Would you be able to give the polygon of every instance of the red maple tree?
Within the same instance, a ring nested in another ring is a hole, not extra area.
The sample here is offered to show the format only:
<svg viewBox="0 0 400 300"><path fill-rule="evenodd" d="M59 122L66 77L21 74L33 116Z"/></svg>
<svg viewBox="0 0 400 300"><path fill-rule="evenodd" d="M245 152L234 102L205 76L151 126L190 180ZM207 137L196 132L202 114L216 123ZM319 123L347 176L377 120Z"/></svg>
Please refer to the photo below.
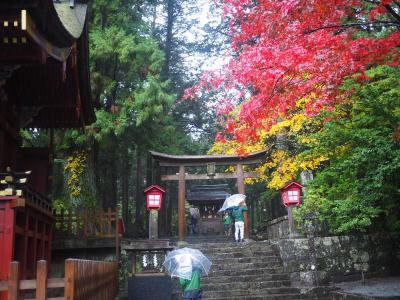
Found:
<svg viewBox="0 0 400 300"><path fill-rule="evenodd" d="M296 106L296 102L303 98L306 103L304 112L311 116L317 114L322 108L329 109L341 100L342 96L338 88L346 78L357 73L363 73L370 65L386 63L398 64L399 56L400 34L398 30L400 25L400 5L398 1L384 0L258 0L224 0L224 15L228 17L232 38L232 58L220 72L205 72L201 78L199 85L187 91L186 97L192 95L202 89L214 88L224 91L219 104L219 113L224 116L226 124L226 132L239 141L257 137L256 129L269 127L278 117L287 115ZM230 118L228 113L241 103L238 118Z"/></svg>

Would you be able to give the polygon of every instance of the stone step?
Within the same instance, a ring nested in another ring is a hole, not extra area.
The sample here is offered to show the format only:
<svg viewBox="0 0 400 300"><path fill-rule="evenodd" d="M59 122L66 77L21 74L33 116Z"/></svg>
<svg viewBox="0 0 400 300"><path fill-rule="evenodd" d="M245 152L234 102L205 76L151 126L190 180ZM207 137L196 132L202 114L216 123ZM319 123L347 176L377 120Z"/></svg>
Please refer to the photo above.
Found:
<svg viewBox="0 0 400 300"><path fill-rule="evenodd" d="M215 258L220 259L231 258L252 257L272 257L272 256L276 257L280 257L276 252L272 251L236 251L224 252L224 249L221 249L216 252L214 251L216 250L205 252L202 253L205 255L209 258Z"/></svg>
<svg viewBox="0 0 400 300"><path fill-rule="evenodd" d="M226 276L232 276L251 275L255 275L274 274L278 274L283 273L283 267L279 266L280 267L270 268L256 269L252 268L246 269L224 270L215 270L211 269L209 276L209 277Z"/></svg>
<svg viewBox="0 0 400 300"><path fill-rule="evenodd" d="M270 247L256 248L244 245L242 246L225 247L199 248L195 248L202 252L213 253L218 253L214 251L216 251L224 253L241 252L248 253L261 253L259 254L268 253L272 253L279 254L279 251L276 251L276 249Z"/></svg>
<svg viewBox="0 0 400 300"><path fill-rule="evenodd" d="M290 280L274 281L260 281L254 282L250 280L242 280L244 281L236 282L224 283L209 281L211 282L204 282L203 285L204 290L209 291L220 291L240 289L241 290L247 289L250 290L271 288L290 287Z"/></svg>
<svg viewBox="0 0 400 300"><path fill-rule="evenodd" d="M276 294L280 295L289 294L299 294L299 290L297 288L287 287L278 287L274 288L267 288L249 289L245 288L241 289L229 290L220 290L214 291L204 290L203 292L204 298L212 298L225 297L252 296L261 294L266 295L274 295Z"/></svg>
<svg viewBox="0 0 400 300"><path fill-rule="evenodd" d="M283 281L290 280L290 277L288 273L280 273L276 274L267 274L245 275L240 275L234 276L230 275L226 276L215 276L211 278L207 277L202 278L202 282L205 283L212 282L216 284L219 283L243 282L248 281L256 282L269 281Z"/></svg>
<svg viewBox="0 0 400 300"><path fill-rule="evenodd" d="M299 293L301 292L290 293L276 294L272 294L269 292L266 293L248 294L244 291L236 293L238 295L233 295L228 291L225 290L218 293L206 292L204 289L202 299L205 300L223 300L234 299L253 300L264 299L279 300L283 299L294 300L333 300L329 297L317 297ZM182 300L182 293L179 289L175 289L172 295L172 300Z"/></svg>
<svg viewBox="0 0 400 300"><path fill-rule="evenodd" d="M238 243L239 242L235 242L228 241L224 242L204 242L200 243L190 244L190 247L195 248L213 248L218 247L216 248L225 247L242 247L246 246L251 247L256 249L269 248L275 248L276 246L269 243L255 242L251 242L247 241Z"/></svg>
<svg viewBox="0 0 400 300"><path fill-rule="evenodd" d="M221 242L221 239L214 238L207 241L200 239L187 247L199 249L210 259L213 264L211 268L209 276L202 279L203 293L203 299L208 300L222 300L233 299L252 300L265 299L275 300L313 299L305 295L297 288L291 287L291 283L289 274L284 272L282 262L277 247L267 242L257 242L247 241L244 243L238 243L230 241L226 239ZM180 295L179 286L175 286L174 299L180 299Z"/></svg>
<svg viewBox="0 0 400 300"><path fill-rule="evenodd" d="M225 258L216 257L218 258L212 257L208 257L214 265L238 264L249 263L268 262L277 263L281 263L281 261L280 257L276 256L250 256L248 257L242 257L236 258L232 257L228 258L229 257Z"/></svg>
<svg viewBox="0 0 400 300"><path fill-rule="evenodd" d="M211 269L211 273L212 271L221 270L227 270L232 271L244 269L251 269L258 270L256 269L275 268L279 268L282 266L281 262L267 261L258 262L260 261L256 262L236 263L228 263L224 264L221 262L222 263L212 265Z"/></svg>
<svg viewBox="0 0 400 300"><path fill-rule="evenodd" d="M227 242L225 243L205 243L191 244L190 246L191 248L202 249L207 250L205 249L226 248L237 248L250 247L249 245L252 243L243 243ZM273 248L270 246L266 246L262 248Z"/></svg>
<svg viewBox="0 0 400 300"><path fill-rule="evenodd" d="M276 295L266 294L253 295L243 296L244 295L238 296L229 296L215 297L211 297L205 296L201 298L204 300L234 300L238 299L243 300L310 300L309 298L303 295L299 295L298 293L293 293L295 294L281 294L283 295L275 294ZM174 299L178 299L180 298L176 298Z"/></svg>
<svg viewBox="0 0 400 300"><path fill-rule="evenodd" d="M257 246L253 244L255 243L239 243L241 244L234 243L230 243L228 244L215 244L211 245L207 244L200 246L202 245L189 245L189 247L201 250L202 251L207 251L216 249L220 250L225 249L237 249L238 251L242 251L243 249L247 249L251 251L269 251L280 252L273 246L268 245L264 246Z"/></svg>

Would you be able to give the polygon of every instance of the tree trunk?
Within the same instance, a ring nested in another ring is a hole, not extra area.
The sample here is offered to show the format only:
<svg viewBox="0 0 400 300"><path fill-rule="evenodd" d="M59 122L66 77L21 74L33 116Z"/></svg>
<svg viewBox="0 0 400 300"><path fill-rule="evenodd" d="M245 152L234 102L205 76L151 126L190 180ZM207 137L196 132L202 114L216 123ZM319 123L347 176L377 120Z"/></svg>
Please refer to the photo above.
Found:
<svg viewBox="0 0 400 300"><path fill-rule="evenodd" d="M97 203L100 204L99 202L101 195L100 175L99 164L98 166L99 154L99 145L98 141L94 140L93 141L92 149L93 155L93 167L95 186L95 196L97 200Z"/></svg>
<svg viewBox="0 0 400 300"><path fill-rule="evenodd" d="M168 235L172 235L172 219L173 209L177 209L177 182L169 182L169 190L171 191L169 195L168 201L167 212L166 218L167 232Z"/></svg>
<svg viewBox="0 0 400 300"><path fill-rule="evenodd" d="M110 197L109 199L107 208L112 208L114 209L117 205L118 199L117 201L118 194L117 196L118 186L117 182L118 174L117 165L115 160L113 158L110 162L111 170L111 190L109 191Z"/></svg>
<svg viewBox="0 0 400 300"><path fill-rule="evenodd" d="M143 164L143 157L142 150L138 146L136 150L137 155L136 160L136 197L135 226L135 234L140 236L144 235L145 214L143 212L144 201L143 200L143 172L142 168Z"/></svg>
<svg viewBox="0 0 400 300"><path fill-rule="evenodd" d="M128 230L129 226L128 225L131 221L129 217L129 183L130 167L128 155L127 150L125 154L126 161L127 163L122 166L122 178L121 182L122 186L122 218L125 225L126 230ZM128 231L127 234L129 235Z"/></svg>
<svg viewBox="0 0 400 300"><path fill-rule="evenodd" d="M152 16L151 31L153 35L154 36L156 32L156 28L157 12L157 3L154 3L153 7L152 8Z"/></svg>
<svg viewBox="0 0 400 300"><path fill-rule="evenodd" d="M173 30L174 20L174 8L175 0L167 0L167 23L165 49L165 60L163 73L164 73L165 78L169 78L170 70L170 65L172 49Z"/></svg>

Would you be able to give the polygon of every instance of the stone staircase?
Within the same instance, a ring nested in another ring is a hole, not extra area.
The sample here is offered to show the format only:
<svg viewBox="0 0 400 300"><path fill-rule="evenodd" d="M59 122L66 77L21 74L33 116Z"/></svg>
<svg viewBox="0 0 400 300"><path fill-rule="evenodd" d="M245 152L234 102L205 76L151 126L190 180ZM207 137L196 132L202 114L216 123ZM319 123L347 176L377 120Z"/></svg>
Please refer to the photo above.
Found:
<svg viewBox="0 0 400 300"><path fill-rule="evenodd" d="M188 237L187 242L189 243L188 247L199 249L212 261L212 265L209 276L202 279L203 295L203 300L226 300L231 299L254 300L259 299L272 300L285 299L289 300L300 299L331 299L327 297L308 294L305 294L305 291L291 286L289 274L284 273L283 266L278 250L268 242L253 242L237 243L223 236L218 236L214 237ZM173 295L173 299L181 299L179 288L175 281L175 291Z"/></svg>

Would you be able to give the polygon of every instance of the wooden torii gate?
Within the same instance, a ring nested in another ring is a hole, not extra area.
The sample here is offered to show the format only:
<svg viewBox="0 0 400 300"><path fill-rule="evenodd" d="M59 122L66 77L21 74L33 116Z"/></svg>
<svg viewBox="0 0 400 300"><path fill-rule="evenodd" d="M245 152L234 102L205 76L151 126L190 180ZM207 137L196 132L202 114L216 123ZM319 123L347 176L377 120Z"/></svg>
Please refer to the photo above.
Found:
<svg viewBox="0 0 400 300"><path fill-rule="evenodd" d="M207 179L211 180L220 179L237 179L238 193L245 194L244 178L257 178L259 173L253 172L244 172L243 165L259 164L267 152L266 149L261 151L252 153L245 156L233 155L171 155L154 151L150 151L151 154L158 167L179 167L179 173L172 175L161 175L161 181L175 180L179 182L178 189L178 224L179 240L182 241L185 237L185 208L186 180L202 180ZM185 167L202 167L207 166L207 173L203 174L186 174ZM215 173L215 166L236 166L236 172L232 173ZM248 225L248 216L246 212L244 216L245 230L245 235L247 238L249 234Z"/></svg>

